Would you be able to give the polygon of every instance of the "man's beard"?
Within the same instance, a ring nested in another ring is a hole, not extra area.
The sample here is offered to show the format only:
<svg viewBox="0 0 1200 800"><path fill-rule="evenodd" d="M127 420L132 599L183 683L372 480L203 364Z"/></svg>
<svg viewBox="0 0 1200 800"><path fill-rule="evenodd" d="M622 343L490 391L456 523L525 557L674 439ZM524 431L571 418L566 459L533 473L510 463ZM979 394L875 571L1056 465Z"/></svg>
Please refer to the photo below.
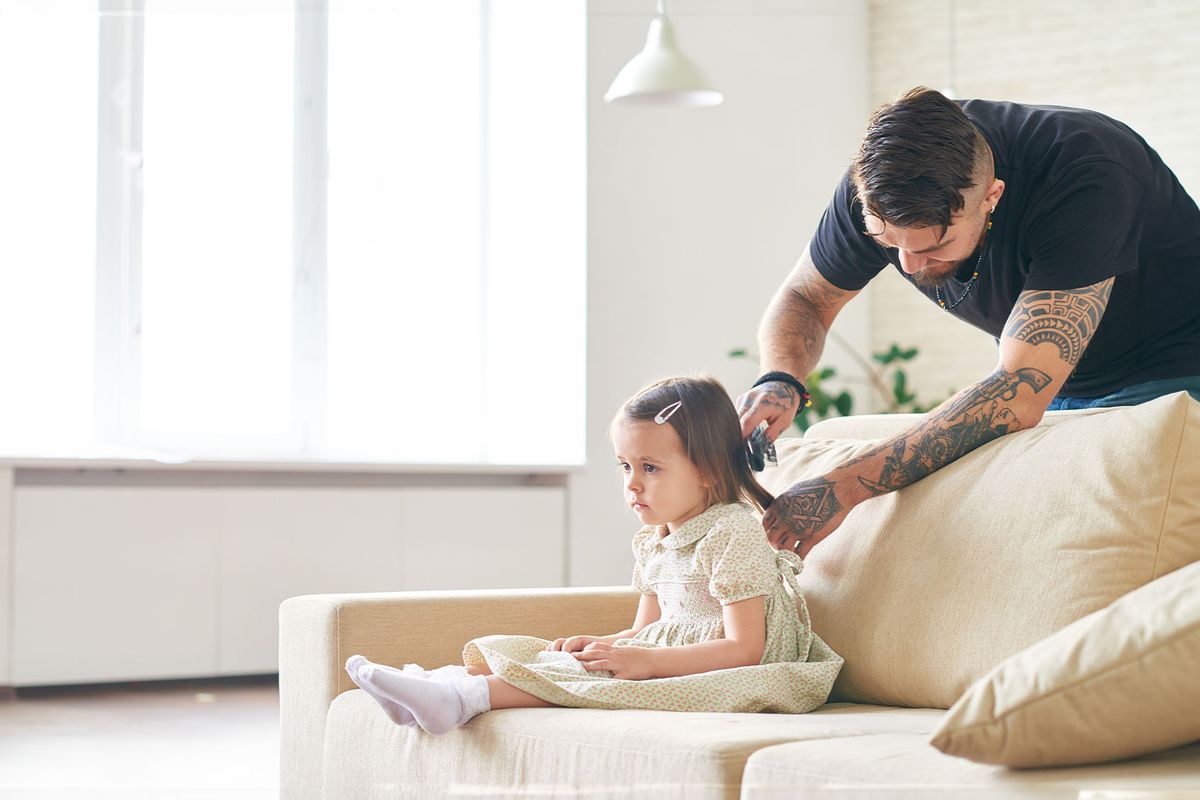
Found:
<svg viewBox="0 0 1200 800"><path fill-rule="evenodd" d="M984 245L987 231L985 227L980 233L975 250L965 259L953 262L941 262L935 267L928 267L911 275L914 285L925 288L943 288L958 271L967 260L975 256L979 249Z"/></svg>
<svg viewBox="0 0 1200 800"><path fill-rule="evenodd" d="M955 273L963 262L944 263L935 268L929 267L912 274L911 279L917 286L925 288L944 287Z"/></svg>

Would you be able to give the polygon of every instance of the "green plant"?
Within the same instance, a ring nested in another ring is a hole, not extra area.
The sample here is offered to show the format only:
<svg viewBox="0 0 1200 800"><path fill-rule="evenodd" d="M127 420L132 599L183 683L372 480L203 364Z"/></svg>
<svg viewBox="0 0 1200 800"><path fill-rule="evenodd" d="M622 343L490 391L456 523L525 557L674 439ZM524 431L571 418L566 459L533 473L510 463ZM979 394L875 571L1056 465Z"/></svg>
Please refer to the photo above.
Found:
<svg viewBox="0 0 1200 800"><path fill-rule="evenodd" d="M828 335L837 341L863 368L865 378L846 376L844 380L866 382L876 394L883 413L923 413L939 405L941 401L924 404L918 402L915 392L911 391L908 376L903 366L916 358L919 352L917 348L904 349L893 343L888 351L873 353L869 361L844 339L831 331ZM813 371L803 380L813 403L799 412L793 422L802 432L819 420L837 415L850 416L856 400L849 390L844 389L834 394L827 382L838 375L834 367L823 367ZM729 350L730 358L757 358L745 348Z"/></svg>

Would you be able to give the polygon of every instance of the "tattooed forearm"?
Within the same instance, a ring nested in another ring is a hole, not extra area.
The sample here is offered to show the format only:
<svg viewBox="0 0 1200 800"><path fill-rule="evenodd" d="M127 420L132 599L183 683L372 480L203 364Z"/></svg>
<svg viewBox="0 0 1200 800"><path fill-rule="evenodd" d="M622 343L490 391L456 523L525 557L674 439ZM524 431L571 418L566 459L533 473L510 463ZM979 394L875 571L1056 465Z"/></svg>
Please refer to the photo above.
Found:
<svg viewBox="0 0 1200 800"><path fill-rule="evenodd" d="M780 494L768 508L763 520L769 542L777 548L793 550L803 555L838 527L851 508L867 496L873 496L903 488L937 470L983 444L1022 427L1014 409L1021 406L1014 402L1021 387L1030 387L1036 395L1052 384L1052 377L1037 368L1022 367L1011 372L1001 367L981 382L961 392L931 414L913 431L893 438L822 477L797 483Z"/></svg>
<svg viewBox="0 0 1200 800"><path fill-rule="evenodd" d="M1012 373L1000 368L983 381L960 394L934 413L911 434L898 437L845 465L851 467L885 453L883 462L876 477L858 475L859 483L873 494L881 494L905 487L941 468L985 443L1020 428L1021 424L1009 403L1022 385L1030 386L1036 395L1051 383L1050 375L1033 368L1021 368Z"/></svg>
<svg viewBox="0 0 1200 800"><path fill-rule="evenodd" d="M961 393L946 404L933 418L954 419L977 408L983 403L996 400L1007 401L1015 399L1019 387L1023 384L1030 385L1035 394L1039 393L1051 383L1051 377L1040 370L1026 367L1017 369L1014 373L1000 367L981 382Z"/></svg>
<svg viewBox="0 0 1200 800"><path fill-rule="evenodd" d="M798 483L776 498L769 508L765 519L768 538L775 547L798 550L810 541L842 508L834 492L834 484L827 480L819 478Z"/></svg>
<svg viewBox="0 0 1200 800"><path fill-rule="evenodd" d="M1107 304L1114 279L1110 278L1092 286L1070 291L1032 291L1022 293L1007 323L1004 335L1034 345L1049 343L1058 348L1060 359L1072 365L1077 364L1100 322Z"/></svg>

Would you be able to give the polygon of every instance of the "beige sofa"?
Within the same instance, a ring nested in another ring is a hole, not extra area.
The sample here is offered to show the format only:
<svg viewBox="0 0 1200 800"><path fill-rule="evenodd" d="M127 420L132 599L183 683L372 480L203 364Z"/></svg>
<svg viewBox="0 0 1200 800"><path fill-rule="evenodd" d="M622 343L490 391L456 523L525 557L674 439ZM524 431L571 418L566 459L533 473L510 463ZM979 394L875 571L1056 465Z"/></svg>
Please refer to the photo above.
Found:
<svg viewBox="0 0 1200 800"><path fill-rule="evenodd" d="M465 640L490 633L524 633L550 638L574 633L619 631L631 620L638 598L626 587L299 596L280 607L281 781L283 798L491 797L870 798L945 797L1200 798L1200 678L1200 524L1200 405L1182 393L1134 408L1048 414L1040 426L992 442L908 489L856 507L840 532L811 553L801 578L817 632L847 660L830 703L807 715L677 713L524 708L487 713L441 738L393 725L348 679L341 666L353 652L387 663L417 662L429 666L458 661ZM781 464L764 480L774 489L821 471L906 426L912 418L875 416L824 421L802 439L780 443ZM1006 765L1067 765L1020 770Z"/></svg>

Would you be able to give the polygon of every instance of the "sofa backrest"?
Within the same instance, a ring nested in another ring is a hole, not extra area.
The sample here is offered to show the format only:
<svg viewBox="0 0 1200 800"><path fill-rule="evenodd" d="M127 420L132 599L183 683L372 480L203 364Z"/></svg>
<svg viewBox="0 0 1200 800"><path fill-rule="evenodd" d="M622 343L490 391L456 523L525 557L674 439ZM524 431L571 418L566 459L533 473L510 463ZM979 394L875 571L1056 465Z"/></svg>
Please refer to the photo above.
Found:
<svg viewBox="0 0 1200 800"><path fill-rule="evenodd" d="M907 488L866 501L852 511L840 529L810 552L801 580L816 631L846 662L831 699L914 707L947 708L975 681L1001 660L1155 578L1200 559L1200 404L1181 392L1140 406L1078 412L1049 412L1037 427L999 438ZM779 467L765 472L761 482L776 494L798 480L818 476L915 423L916 415L845 418L814 426L805 438L778 441Z"/></svg>

